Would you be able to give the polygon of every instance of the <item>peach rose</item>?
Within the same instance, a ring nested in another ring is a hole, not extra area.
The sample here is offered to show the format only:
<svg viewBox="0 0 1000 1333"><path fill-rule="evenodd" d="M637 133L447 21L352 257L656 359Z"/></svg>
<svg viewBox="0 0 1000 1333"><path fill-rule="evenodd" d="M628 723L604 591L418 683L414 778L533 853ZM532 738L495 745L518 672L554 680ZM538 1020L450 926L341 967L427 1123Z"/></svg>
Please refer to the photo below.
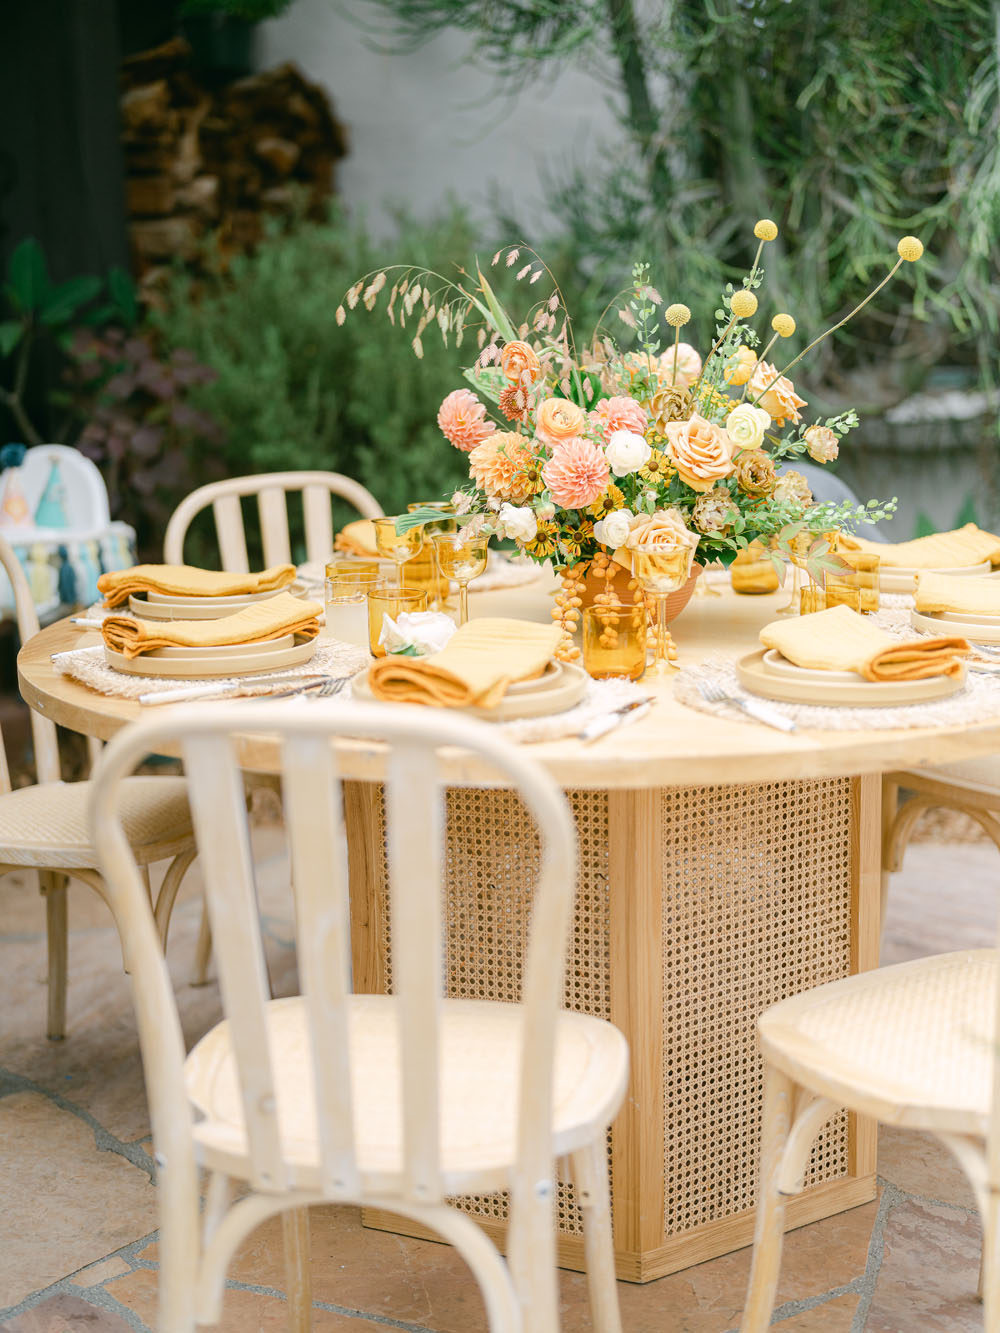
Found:
<svg viewBox="0 0 1000 1333"><path fill-rule="evenodd" d="M786 420L796 423L802 418L798 409L808 404L795 393L792 381L786 377L778 375L774 366L763 361L758 361L750 377L750 392L759 406L769 413L777 427L782 427Z"/></svg>
<svg viewBox="0 0 1000 1333"><path fill-rule="evenodd" d="M659 374L661 383L672 387L688 388L700 374L702 369L702 358L692 345L685 343L678 343L676 349L676 377L674 373L674 348L670 347L659 357Z"/></svg>
<svg viewBox="0 0 1000 1333"><path fill-rule="evenodd" d="M538 439L550 445L558 445L580 434L586 422L586 415L581 407L566 398L546 398L539 407L536 414L536 435Z"/></svg>
<svg viewBox="0 0 1000 1333"><path fill-rule="evenodd" d="M542 468L542 478L554 502L561 507L579 509L590 505L607 489L610 478L610 469L602 450L590 441L577 437L563 443Z"/></svg>
<svg viewBox="0 0 1000 1333"><path fill-rule="evenodd" d="M589 412L589 421L592 428L607 441L617 430L626 430L643 436L648 426L647 414L638 402L628 396L614 396L599 401L593 411Z"/></svg>
<svg viewBox="0 0 1000 1333"><path fill-rule="evenodd" d="M749 380L757 364L757 354L749 347L742 345L728 359L723 373L727 384L735 386L741 386Z"/></svg>
<svg viewBox="0 0 1000 1333"><path fill-rule="evenodd" d="M680 478L695 491L706 492L712 489L716 482L733 473L732 443L724 431L695 412L688 421L666 423L665 432L667 439L665 451L672 461Z"/></svg>
<svg viewBox="0 0 1000 1333"><path fill-rule="evenodd" d="M688 528L680 511L674 507L647 515L640 515L633 523L626 542L626 550L633 552L633 567L638 578L655 582L659 591L663 592L682 587L689 577L700 535Z"/></svg>
<svg viewBox="0 0 1000 1333"><path fill-rule="evenodd" d="M505 344L500 355L501 367L506 380L511 384L532 384L539 378L541 371L539 358L530 345L522 341L514 341Z"/></svg>

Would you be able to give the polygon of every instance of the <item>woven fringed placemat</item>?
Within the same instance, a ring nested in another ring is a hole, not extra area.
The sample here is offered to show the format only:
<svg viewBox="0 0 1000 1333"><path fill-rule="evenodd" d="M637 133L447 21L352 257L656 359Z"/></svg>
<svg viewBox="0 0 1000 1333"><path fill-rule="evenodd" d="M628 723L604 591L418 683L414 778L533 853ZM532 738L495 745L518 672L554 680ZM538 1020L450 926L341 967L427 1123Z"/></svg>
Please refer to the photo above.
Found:
<svg viewBox="0 0 1000 1333"><path fill-rule="evenodd" d="M57 670L104 695L133 699L143 695L163 693L188 684L209 684L224 687L238 682L241 694L265 694L273 688L269 675L240 678L163 678L131 675L117 670L105 662L103 645L57 653L52 660ZM523 743L539 742L573 736L597 718L613 712L623 705L645 698L647 693L643 688L628 681L588 681L586 694L579 703L561 713L535 718L517 719L497 724L498 730L509 739ZM321 673L335 677L350 676L361 670L371 660L366 650L334 640L320 640L312 659L302 666L275 671L292 689L293 677L307 678ZM348 686L337 695L321 700L308 696L290 699L288 703L303 702L335 706L350 701L351 694ZM622 721L626 724L634 718L630 712Z"/></svg>

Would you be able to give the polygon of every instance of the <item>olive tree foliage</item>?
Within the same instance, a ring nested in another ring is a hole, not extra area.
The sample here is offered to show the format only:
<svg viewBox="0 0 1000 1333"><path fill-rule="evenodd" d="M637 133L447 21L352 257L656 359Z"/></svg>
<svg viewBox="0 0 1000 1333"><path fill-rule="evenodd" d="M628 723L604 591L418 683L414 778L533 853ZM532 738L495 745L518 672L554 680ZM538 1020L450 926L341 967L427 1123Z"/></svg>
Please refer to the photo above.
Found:
<svg viewBox="0 0 1000 1333"><path fill-rule="evenodd" d="M893 264L898 237L914 233L925 243L926 258L899 276L839 339L824 342L803 376L835 397L853 393L860 407L884 405L915 389L934 365L966 366L972 379L998 361L1000 178L1000 0L849 0L575 0L363 0L402 51L449 27L469 34L484 71L516 87L571 62L607 81L620 118L623 142L589 144L585 162L557 182L552 200L584 276L615 282L636 255L649 259L666 298L684 301L696 311L692 341L710 337L720 277L739 274L752 256L754 220L769 215L782 233L768 252L761 313L788 310L800 327L789 353L846 312Z"/></svg>

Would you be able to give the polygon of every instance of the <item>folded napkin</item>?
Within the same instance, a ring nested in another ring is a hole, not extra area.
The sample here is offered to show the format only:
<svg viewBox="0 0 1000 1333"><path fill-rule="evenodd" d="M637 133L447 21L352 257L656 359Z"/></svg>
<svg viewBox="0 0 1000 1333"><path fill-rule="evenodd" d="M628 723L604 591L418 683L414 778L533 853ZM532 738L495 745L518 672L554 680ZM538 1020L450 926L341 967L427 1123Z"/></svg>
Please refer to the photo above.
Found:
<svg viewBox="0 0 1000 1333"><path fill-rule="evenodd" d="M379 557L376 543L374 522L365 518L346 524L336 535L334 544L335 550L346 554L367 557Z"/></svg>
<svg viewBox="0 0 1000 1333"><path fill-rule="evenodd" d="M838 542L843 549L856 550L878 555L882 566L887 568L934 569L960 568L980 564L988 560L995 566L1000 565L1000 537L980 529L972 522L958 529L930 535L901 543L876 543L864 538L842 533Z"/></svg>
<svg viewBox="0 0 1000 1333"><path fill-rule="evenodd" d="M472 620L458 630L440 652L421 658L388 655L376 661L369 670L368 681L374 696L380 700L458 708L473 705L488 709L497 707L510 683L539 676L551 659L563 634L557 626L511 619L483 618Z"/></svg>
<svg viewBox="0 0 1000 1333"><path fill-rule="evenodd" d="M776 649L788 660L803 668L837 671L855 671L869 681L906 681L941 675L960 676L963 668L960 658L969 652L969 644L961 637L924 638L917 640L900 642L849 607L838 605L822 611L765 626L760 632L760 640L766 647Z"/></svg>
<svg viewBox="0 0 1000 1333"><path fill-rule="evenodd" d="M1000 616L1000 578L941 574L926 572L918 574L915 598L917 611L927 613L946 611Z"/></svg>
<svg viewBox="0 0 1000 1333"><path fill-rule="evenodd" d="M206 570L182 565L154 565L150 564L102 574L96 584L110 608L126 603L130 596L148 592L182 596L236 596L280 589L290 584L295 579L295 568L292 564L276 566L255 574L230 573Z"/></svg>
<svg viewBox="0 0 1000 1333"><path fill-rule="evenodd" d="M322 605L299 598L287 593L280 593L274 597L252 605L228 616L209 620L150 621L124 616L106 616L100 629L106 646L130 658L165 647L207 647L264 642L292 633L311 639L318 634L318 617L323 610Z"/></svg>

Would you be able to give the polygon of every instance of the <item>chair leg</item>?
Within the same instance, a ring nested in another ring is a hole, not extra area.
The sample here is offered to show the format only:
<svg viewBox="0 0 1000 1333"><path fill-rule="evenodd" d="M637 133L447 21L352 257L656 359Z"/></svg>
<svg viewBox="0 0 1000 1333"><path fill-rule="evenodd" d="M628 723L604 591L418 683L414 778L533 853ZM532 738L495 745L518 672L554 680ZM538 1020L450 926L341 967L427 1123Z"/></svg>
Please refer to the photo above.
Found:
<svg viewBox="0 0 1000 1333"><path fill-rule="evenodd" d="M282 1228L283 1234L289 1333L308 1333L311 1328L311 1308L312 1304L308 1209L300 1208L282 1212Z"/></svg>
<svg viewBox="0 0 1000 1333"><path fill-rule="evenodd" d="M740 1333L760 1333L769 1326L775 1300L783 1243L785 1202L779 1188L784 1148L790 1131L794 1088L792 1081L782 1072L765 1063L763 1113L761 1134L759 1178L752 1266Z"/></svg>
<svg viewBox="0 0 1000 1333"><path fill-rule="evenodd" d="M196 855L196 849L192 847L173 858L164 876L155 904L154 916L162 948L166 951L167 938L171 916L178 891L185 875Z"/></svg>
<svg viewBox="0 0 1000 1333"><path fill-rule="evenodd" d="M212 939L211 926L206 904L203 899L201 914L201 918L190 983L194 987L204 986L207 982L208 976L208 969L212 953Z"/></svg>
<svg viewBox="0 0 1000 1333"><path fill-rule="evenodd" d="M549 1182L545 1193L530 1188L520 1200L515 1195L512 1199L508 1236L508 1262L521 1313L524 1333L559 1333L559 1303L557 1259L555 1241L554 1184Z"/></svg>
<svg viewBox="0 0 1000 1333"><path fill-rule="evenodd" d="M595 1333L622 1333L616 1278L608 1180L608 1164L604 1138L593 1142L572 1155L571 1160L578 1201L583 1214L585 1255L592 1321Z"/></svg>
<svg viewBox="0 0 1000 1333"><path fill-rule="evenodd" d="M986 1213L983 1219L983 1246L981 1262L980 1283L984 1309L984 1333L1000 1333L1000 1193L991 1189L987 1199Z"/></svg>
<svg viewBox="0 0 1000 1333"><path fill-rule="evenodd" d="M39 875L39 887L46 900L46 915L48 966L48 1001L47 1034L50 1040L64 1040L66 1027L68 949L67 903L67 876L53 870L40 870Z"/></svg>

